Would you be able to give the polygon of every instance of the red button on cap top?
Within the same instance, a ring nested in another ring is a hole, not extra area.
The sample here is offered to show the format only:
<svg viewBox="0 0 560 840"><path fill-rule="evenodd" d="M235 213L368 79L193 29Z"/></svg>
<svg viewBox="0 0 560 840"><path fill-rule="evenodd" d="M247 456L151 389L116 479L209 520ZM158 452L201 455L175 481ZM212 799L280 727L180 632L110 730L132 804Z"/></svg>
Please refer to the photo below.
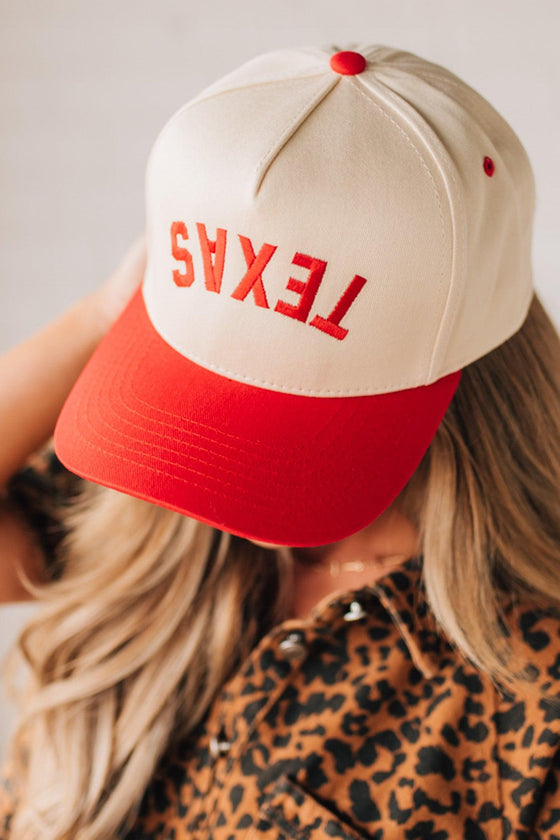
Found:
<svg viewBox="0 0 560 840"><path fill-rule="evenodd" d="M330 59L330 67L337 73L345 75L353 75L361 73L366 68L366 59L359 53L352 51L341 51L332 55Z"/></svg>

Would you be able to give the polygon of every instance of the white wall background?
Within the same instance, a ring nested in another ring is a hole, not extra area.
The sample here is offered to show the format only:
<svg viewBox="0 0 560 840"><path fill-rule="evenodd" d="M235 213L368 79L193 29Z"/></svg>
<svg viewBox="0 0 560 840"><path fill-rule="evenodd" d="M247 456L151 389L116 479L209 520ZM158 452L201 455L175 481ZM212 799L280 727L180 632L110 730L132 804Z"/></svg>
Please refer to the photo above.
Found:
<svg viewBox="0 0 560 840"><path fill-rule="evenodd" d="M0 0L0 351L29 334L102 281L143 225L143 182L145 161L156 134L169 115L202 87L260 52L288 45L366 42L402 47L448 67L481 92L504 115L522 139L536 171L538 201L534 247L535 286L556 321L560 324L560 59L559 55L560 5L557 0L331 0L197 0ZM0 654L11 643L32 606L0 608ZM11 724L11 709L0 696L0 752Z"/></svg>

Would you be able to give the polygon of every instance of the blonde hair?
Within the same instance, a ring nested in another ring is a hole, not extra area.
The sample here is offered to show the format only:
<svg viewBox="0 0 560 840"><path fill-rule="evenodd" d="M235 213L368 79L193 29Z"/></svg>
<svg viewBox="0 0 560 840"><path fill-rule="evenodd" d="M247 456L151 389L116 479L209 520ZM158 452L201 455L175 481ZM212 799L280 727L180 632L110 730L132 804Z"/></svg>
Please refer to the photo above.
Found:
<svg viewBox="0 0 560 840"><path fill-rule="evenodd" d="M27 587L43 602L39 612L24 629L12 657L23 656L31 674L22 702L23 714L8 754L16 803L11 825L10 840L107 840L132 822L157 764L172 743L187 737L204 717L218 691L262 635L288 615L293 585L290 549L267 550L179 514L87 482L64 516L67 533L59 553L62 573L48 583ZM509 655L501 608L503 595L530 600L538 607L560 610L560 338L536 294L524 325L507 342L464 369L459 387L431 444L396 504L419 530L426 598L444 635L484 673L512 687L527 685L519 662Z"/></svg>

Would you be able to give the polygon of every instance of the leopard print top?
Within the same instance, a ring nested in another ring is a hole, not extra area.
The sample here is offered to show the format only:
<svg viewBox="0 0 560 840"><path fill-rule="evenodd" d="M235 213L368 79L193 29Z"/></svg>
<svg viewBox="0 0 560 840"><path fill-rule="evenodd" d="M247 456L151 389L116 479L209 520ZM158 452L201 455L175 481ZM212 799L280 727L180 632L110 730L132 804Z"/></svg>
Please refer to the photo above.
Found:
<svg viewBox="0 0 560 840"><path fill-rule="evenodd" d="M287 619L264 636L224 687L190 741L177 744L166 754L144 794L136 823L121 836L128 840L391 840L560 840L560 711L526 693L510 694L481 673L443 637L426 602L422 578L422 557L410 559L372 585L325 598L307 619ZM530 656L536 679L560 698L560 617L513 605L509 616L516 644ZM2 838L9 839L10 804L8 783L0 807L4 814Z"/></svg>

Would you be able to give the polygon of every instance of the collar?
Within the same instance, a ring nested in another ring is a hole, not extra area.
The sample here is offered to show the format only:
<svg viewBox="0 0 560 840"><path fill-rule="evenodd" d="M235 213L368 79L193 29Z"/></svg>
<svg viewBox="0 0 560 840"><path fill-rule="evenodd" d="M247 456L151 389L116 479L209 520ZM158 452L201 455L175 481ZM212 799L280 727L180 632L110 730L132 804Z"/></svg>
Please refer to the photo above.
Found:
<svg viewBox="0 0 560 840"><path fill-rule="evenodd" d="M423 674L425 678L431 678L439 671L442 648L446 644L427 601L423 578L423 555L418 555L406 560L371 584L334 595L330 594L317 603L311 613L311 618L303 624L316 623L331 626L336 623L351 603L364 604L365 609L372 597L378 599L385 609L398 629L416 666ZM294 624L294 629L302 626L301 620L290 620L282 623L283 629L292 629L289 625Z"/></svg>
<svg viewBox="0 0 560 840"><path fill-rule="evenodd" d="M300 667L298 662L291 662L282 646L288 642L289 646L306 650L324 640L335 639L347 631L355 617L368 621L368 615L374 612L379 616L379 604L386 615L386 621L395 623L414 664L427 680L435 677L441 670L442 658L452 650L445 637L437 629L434 617L426 601L422 576L423 560L421 555L406 561L377 580L374 584L328 595L316 604L308 618L287 618L270 630L250 652L239 668L220 690L206 720L201 723L210 752L203 763L210 768L213 762L210 740L216 739L215 749L222 737L228 751L234 741L239 749L262 716L266 714L292 668Z"/></svg>

